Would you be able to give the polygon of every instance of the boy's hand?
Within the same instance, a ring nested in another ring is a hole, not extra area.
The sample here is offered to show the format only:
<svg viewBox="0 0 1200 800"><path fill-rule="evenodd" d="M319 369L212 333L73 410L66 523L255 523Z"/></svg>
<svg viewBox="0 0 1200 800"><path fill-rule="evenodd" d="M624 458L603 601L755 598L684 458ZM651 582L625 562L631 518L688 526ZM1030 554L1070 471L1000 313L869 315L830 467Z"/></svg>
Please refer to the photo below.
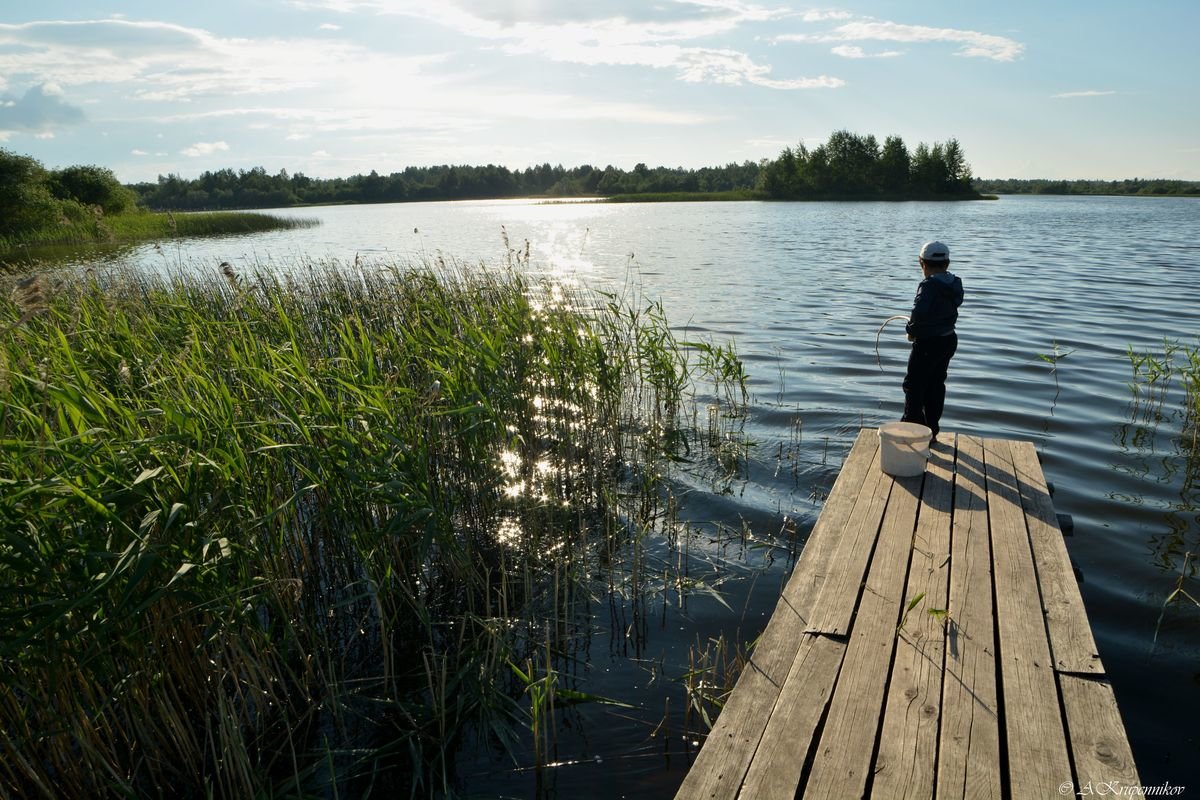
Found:
<svg viewBox="0 0 1200 800"><path fill-rule="evenodd" d="M908 334L906 339L910 342L914 342L915 340L914 336L912 334Z"/></svg>

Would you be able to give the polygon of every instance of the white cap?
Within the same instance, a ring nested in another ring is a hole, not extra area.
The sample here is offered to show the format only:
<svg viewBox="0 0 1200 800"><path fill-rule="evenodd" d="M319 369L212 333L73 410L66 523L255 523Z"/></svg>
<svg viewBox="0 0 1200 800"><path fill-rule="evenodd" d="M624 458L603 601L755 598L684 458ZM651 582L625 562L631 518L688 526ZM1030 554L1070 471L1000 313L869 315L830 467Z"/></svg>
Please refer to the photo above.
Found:
<svg viewBox="0 0 1200 800"><path fill-rule="evenodd" d="M950 256L948 247L940 241L931 241L924 244L920 251L919 257L924 260L931 261L949 261Z"/></svg>

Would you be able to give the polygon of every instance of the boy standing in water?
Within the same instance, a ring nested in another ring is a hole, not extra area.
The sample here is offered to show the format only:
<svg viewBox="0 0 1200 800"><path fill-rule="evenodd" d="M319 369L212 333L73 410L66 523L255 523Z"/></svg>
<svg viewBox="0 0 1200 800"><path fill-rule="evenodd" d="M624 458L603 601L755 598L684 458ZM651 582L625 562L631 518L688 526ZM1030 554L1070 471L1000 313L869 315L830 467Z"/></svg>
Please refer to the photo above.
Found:
<svg viewBox="0 0 1200 800"><path fill-rule="evenodd" d="M961 280L947 270L950 263L948 246L938 241L930 241L921 247L919 259L924 278L918 286L906 331L912 346L903 387L905 401L902 421L927 425L936 439L945 399L945 384L949 363L957 348L955 326L964 294Z"/></svg>

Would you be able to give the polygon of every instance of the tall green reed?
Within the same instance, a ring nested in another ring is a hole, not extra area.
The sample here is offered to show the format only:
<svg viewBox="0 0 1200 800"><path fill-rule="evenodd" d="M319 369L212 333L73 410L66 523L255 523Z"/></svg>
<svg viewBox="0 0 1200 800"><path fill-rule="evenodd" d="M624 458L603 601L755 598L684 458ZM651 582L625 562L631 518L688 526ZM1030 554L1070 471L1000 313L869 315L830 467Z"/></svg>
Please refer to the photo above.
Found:
<svg viewBox="0 0 1200 800"><path fill-rule="evenodd" d="M1194 558L1197 546L1197 511L1200 507L1200 343L1193 346L1164 338L1161 352L1127 350L1134 378L1129 385L1132 395L1129 412L1132 429L1130 443L1141 453L1154 455L1146 461L1146 474L1178 486L1178 498L1173 500L1165 517L1167 531L1151 540L1164 570L1177 567L1178 575L1173 589L1166 593L1154 630L1153 641L1157 641L1169 608L1181 604L1183 598L1198 606L1195 597L1186 591L1184 582L1195 577L1196 567ZM1173 450L1164 452L1159 443L1160 434L1166 438ZM1126 425L1120 429L1122 446L1130 432Z"/></svg>
<svg viewBox="0 0 1200 800"><path fill-rule="evenodd" d="M657 481L684 444L681 407L691 368L658 306L632 310L608 296L593 304L514 274L386 268L359 272L314 263L296 273L159 278L127 274L21 279L0 307L0 787L17 796L222 795L365 793L382 786L419 795L452 790L455 750L468 729L511 744L527 716L511 666L539 659L549 680L553 657L569 658L578 622L592 600L580 578L605 565L612 585L639 592L638 572L617 565L664 513ZM538 739L545 743L553 713L536 717Z"/></svg>
<svg viewBox="0 0 1200 800"><path fill-rule="evenodd" d="M1158 423L1164 419L1164 407L1174 381L1178 380L1182 390L1181 417L1181 443L1192 458L1200 454L1200 344L1189 346L1174 340L1164 339L1161 354L1152 351L1138 352L1130 345L1127 352L1133 375L1129 387L1133 396L1131 416L1142 421Z"/></svg>

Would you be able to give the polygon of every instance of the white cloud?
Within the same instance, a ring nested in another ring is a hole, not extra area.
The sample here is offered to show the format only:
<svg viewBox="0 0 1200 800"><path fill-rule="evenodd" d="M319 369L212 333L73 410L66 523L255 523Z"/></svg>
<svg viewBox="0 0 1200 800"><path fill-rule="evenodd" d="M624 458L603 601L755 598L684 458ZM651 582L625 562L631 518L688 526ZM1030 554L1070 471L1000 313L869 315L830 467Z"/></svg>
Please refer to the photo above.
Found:
<svg viewBox="0 0 1200 800"><path fill-rule="evenodd" d="M885 41L911 43L946 42L962 45L957 54L970 57L981 57L999 61L1013 61L1024 52L1024 45L1010 38L974 31L901 24L887 21L863 20L842 24L823 34L786 34L774 38L775 42L846 42Z"/></svg>
<svg viewBox="0 0 1200 800"><path fill-rule="evenodd" d="M681 44L731 34L748 23L765 22L786 16L792 12L770 9L736 0L676 0L675 8L689 6L703 10L699 16L678 15L666 18L636 19L623 15L580 19L576 16L560 21L538 21L531 12L521 19L508 19L512 5L493 10L492 16L446 0L297 0L296 5L344 12L363 11L410 16L446 27L462 35L499 43L506 53L590 66L637 66L676 70L677 77L684 82L733 85L750 84L777 89L835 88L845 83L832 77L769 79L772 67L754 62L747 54L726 48L688 47ZM552 9L537 7L545 20L568 14L567 7Z"/></svg>
<svg viewBox="0 0 1200 800"><path fill-rule="evenodd" d="M754 63L746 54L730 50L711 50L695 48L686 50L678 54L673 64L679 71L681 80L688 82L739 85L745 82L770 88L783 89L837 88L845 84L841 79L828 77L775 80L768 77L772 68Z"/></svg>
<svg viewBox="0 0 1200 800"><path fill-rule="evenodd" d="M742 45L770 23L797 17L793 11L748 0L678 0L654 5L638 0L606 0L600 8L565 0L316 0L305 5L330 11L403 14L386 22L417 32L425 47L444 46L445 52L424 52L407 45L401 51L336 32L348 22L330 14L308 16L300 35L249 33L241 39L182 24L113 18L0 25L0 79L15 87L44 86L43 98L132 124L153 136L165 126L214 119L216 124L170 131L172 157L217 158L233 149L237 158L250 158L251 141L305 141L333 148L333 135L379 138L387 150L386 137L455 134L463 141L482 131L492 147L510 121L600 123L696 128L730 118L734 105L707 102L702 106L685 105L683 97L700 98L702 91L676 92L672 101L661 101L663 82L785 90L836 88L845 84L839 77L785 72L771 63L763 43ZM653 72L657 81L641 83L646 92L611 93L601 70L620 71L633 78ZM839 21L843 12L819 12L821 19ZM240 139L247 128L267 134ZM130 152L138 139L123 142L122 152Z"/></svg>
<svg viewBox="0 0 1200 800"><path fill-rule="evenodd" d="M801 19L805 22L811 23L835 20L843 20L852 18L853 14L846 11L828 9L824 10L819 9L806 11L801 14Z"/></svg>
<svg viewBox="0 0 1200 800"><path fill-rule="evenodd" d="M831 52L836 55L847 58L855 59L876 58L885 58L901 56L903 53L899 51L886 51L878 53L866 53L861 47L854 45L839 45L832 48Z"/></svg>
<svg viewBox="0 0 1200 800"><path fill-rule="evenodd" d="M290 137L308 137L315 133L368 133L483 129L495 119L516 119L540 121L617 121L627 123L692 126L711 123L723 118L715 114L676 110L640 103L598 101L567 94L507 91L478 93L471 87L446 86L426 95L404 94L381 101L377 98L352 105L270 106L245 107L165 115L151 119L156 125L247 117L259 117L272 122L268 127L286 127ZM261 123L249 123L255 127L262 127Z"/></svg>
<svg viewBox="0 0 1200 800"><path fill-rule="evenodd" d="M223 141L217 141L215 142L198 142L187 148L181 151L181 154L190 157L201 157L211 155L217 152L224 152L230 149L228 144Z"/></svg>
<svg viewBox="0 0 1200 800"><path fill-rule="evenodd" d="M360 81L364 75L382 74L397 82L416 76L424 67L442 60L442 56L396 56L378 53L356 44L325 39L221 38L202 30L161 22L132 22L112 19L74 22L40 22L17 25L0 24L0 75L34 75L37 83L60 87L119 83L128 94L146 102L184 102L201 97L223 97L275 93Z"/></svg>
<svg viewBox="0 0 1200 800"><path fill-rule="evenodd" d="M52 127L78 124L86 120L82 109L65 100L60 88L51 84L44 84L29 89L20 97L0 95L0 130L40 133L48 132Z"/></svg>
<svg viewBox="0 0 1200 800"><path fill-rule="evenodd" d="M51 140L55 138L55 134L51 131L46 131L44 132L39 132L34 135L36 139L43 140Z"/></svg>
<svg viewBox="0 0 1200 800"><path fill-rule="evenodd" d="M1054 98L1096 97L1114 95L1116 91L1107 91L1087 90L1085 91L1076 91L1057 94L1050 96Z"/></svg>
<svg viewBox="0 0 1200 800"><path fill-rule="evenodd" d="M201 32L165 23L108 19L76 22L35 22L16 25L0 24L0 74L34 76L36 83L64 86L132 80L157 67L166 70L182 61L187 64L214 39Z"/></svg>
<svg viewBox="0 0 1200 800"><path fill-rule="evenodd" d="M131 150L131 155L138 156L146 156L150 154L146 151L134 148L136 149Z"/></svg>
<svg viewBox="0 0 1200 800"><path fill-rule="evenodd" d="M756 149L770 149L780 151L784 148L794 145L794 139L789 139L766 137L764 138L754 138L745 140L745 144Z"/></svg>

